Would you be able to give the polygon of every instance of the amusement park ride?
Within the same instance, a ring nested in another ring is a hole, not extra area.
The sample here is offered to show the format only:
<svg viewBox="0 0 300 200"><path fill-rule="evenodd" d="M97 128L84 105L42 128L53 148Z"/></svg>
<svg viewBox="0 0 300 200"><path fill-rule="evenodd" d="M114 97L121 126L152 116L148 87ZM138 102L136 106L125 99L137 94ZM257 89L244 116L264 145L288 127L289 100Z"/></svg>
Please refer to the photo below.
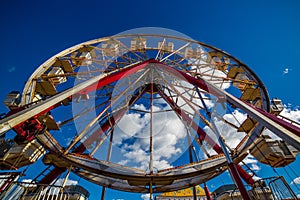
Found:
<svg viewBox="0 0 300 200"><path fill-rule="evenodd" d="M196 200L196 186L204 183L205 199L298 199L283 177L257 178L242 161L250 154L262 163L274 168L286 166L293 162L300 149L300 124L279 115L283 108L280 99L270 100L266 88L254 72L246 65L227 53L209 45L194 40L172 36L153 34L124 34L92 40L72 47L57 54L38 67L26 83L22 93L14 91L7 95L4 104L11 110L0 120L0 169L0 199L86 199L89 195L88 189L80 186L65 186L70 173L103 187L101 199L105 198L105 188L138 193L166 193L191 187ZM176 116L178 123L184 127L176 144L165 142L165 146L169 145L181 149L182 154L165 167L156 163L160 158L169 159L174 155L162 157L158 140L164 138L166 126L176 126L167 122L170 116ZM235 188L234 196L209 192L205 183L226 171L230 172ZM28 183L21 180L26 175L26 169L41 160L45 169ZM134 146L142 149L146 159L135 162L126 157L127 150ZM67 174L62 185L56 185L56 180L63 174ZM126 120L129 116L135 116L137 120ZM145 119L144 125L137 122L141 118ZM237 119L237 114L244 117Z"/></svg>

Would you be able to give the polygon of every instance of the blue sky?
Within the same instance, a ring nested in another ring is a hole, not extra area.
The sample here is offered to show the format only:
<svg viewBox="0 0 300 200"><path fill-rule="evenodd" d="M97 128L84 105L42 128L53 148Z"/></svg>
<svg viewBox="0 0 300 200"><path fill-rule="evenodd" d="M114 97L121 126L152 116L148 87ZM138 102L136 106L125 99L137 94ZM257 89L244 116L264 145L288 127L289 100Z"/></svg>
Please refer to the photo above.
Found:
<svg viewBox="0 0 300 200"><path fill-rule="evenodd" d="M0 99L4 99L7 93L13 90L22 90L25 82L32 72L49 57L73 45L93 39L116 34L129 29L141 27L162 27L172 29L183 33L196 40L201 41L226 51L248 65L260 78L268 89L270 97L277 97L283 100L283 104L290 105L294 111L300 104L299 81L300 69L299 65L300 47L300 2L296 0L282 1L278 0L254 1L201 1L181 1L177 0L169 1L103 1L20 1L12 0L0 2L0 42L1 46L0 53L0 72L2 76L0 83ZM110 190L107 193L107 199L132 199L132 194L115 192ZM99 199L100 186L90 186L95 194L91 198ZM8 111L3 104L0 108L0 113ZM293 165L295 170L299 165L299 159ZM223 179L227 181L228 177L225 173ZM140 195L133 195L137 200ZM265 168L259 172L264 173Z"/></svg>

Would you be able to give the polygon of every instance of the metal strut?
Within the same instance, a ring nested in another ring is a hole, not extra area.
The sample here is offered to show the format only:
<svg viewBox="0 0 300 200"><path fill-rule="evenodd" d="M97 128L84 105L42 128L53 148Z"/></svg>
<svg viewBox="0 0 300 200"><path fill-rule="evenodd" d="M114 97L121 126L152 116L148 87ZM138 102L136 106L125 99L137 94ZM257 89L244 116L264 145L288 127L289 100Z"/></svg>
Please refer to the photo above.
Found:
<svg viewBox="0 0 300 200"><path fill-rule="evenodd" d="M208 110L205 110L207 114L207 116L210 120L211 126L212 124L213 131L216 135L223 152L228 163L230 174L236 185L239 189L244 200L250 200L248 193L243 184L239 174L231 157L222 138L222 136L213 120L212 119L211 115ZM200 99L205 109L207 109L207 107L197 86L195 86L195 88Z"/></svg>
<svg viewBox="0 0 300 200"><path fill-rule="evenodd" d="M71 152L75 153L82 153L86 150L86 146L88 146L94 142L96 140L105 132L111 127L120 119L123 117L127 110L128 109L124 108L116 112L114 116L113 117L109 117L105 123L94 132L91 135L85 142L80 144L74 151ZM52 171L43 178L39 183L48 184L49 184L55 179L62 173L67 169L63 168L55 167ZM142 95L145 93L145 88L141 89L135 93L129 102L128 107L132 106L140 97Z"/></svg>
<svg viewBox="0 0 300 200"><path fill-rule="evenodd" d="M114 129L112 129L110 136L110 141L108 149L107 157L106 161L110 161L112 149L113 137ZM104 185L102 188L101 200L105 200L106 188Z"/></svg>
<svg viewBox="0 0 300 200"><path fill-rule="evenodd" d="M109 84L122 78L125 74L128 76L132 74L141 69L145 68L151 61L150 60L143 62L138 62L131 65L126 66L125 68L121 70L117 69L111 72L94 77L84 82L79 84L76 86L66 90L58 94L53 96L46 100L40 103L38 103L30 107L5 118L0 120L0 135L5 132L11 129L15 126L35 116L52 107L75 94L85 94L95 90L105 85Z"/></svg>
<svg viewBox="0 0 300 200"><path fill-rule="evenodd" d="M149 162L150 175L153 175L153 74L150 75L152 75L151 79L152 78L150 85L150 117L150 139L149 143L150 153L150 164ZM153 183L151 178L149 186L150 195L149 199L152 200L153 187Z"/></svg>

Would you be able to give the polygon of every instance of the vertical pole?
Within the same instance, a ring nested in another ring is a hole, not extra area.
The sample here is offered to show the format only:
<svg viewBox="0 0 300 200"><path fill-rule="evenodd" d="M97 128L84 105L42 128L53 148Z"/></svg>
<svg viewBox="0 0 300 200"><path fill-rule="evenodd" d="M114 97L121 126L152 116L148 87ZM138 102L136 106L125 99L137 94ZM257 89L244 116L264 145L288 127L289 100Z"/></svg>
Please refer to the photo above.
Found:
<svg viewBox="0 0 300 200"><path fill-rule="evenodd" d="M153 187L152 189L153 186L152 183L152 179L151 178L149 186L150 194L149 200L152 200Z"/></svg>
<svg viewBox="0 0 300 200"><path fill-rule="evenodd" d="M229 170L230 173L232 178L236 185L239 189L244 200L250 200L248 193L243 184L239 174L233 162L222 138L222 137L215 124L212 119L211 123L215 133L216 134L220 145L223 151L228 164Z"/></svg>
<svg viewBox="0 0 300 200"><path fill-rule="evenodd" d="M153 137L152 139L153 135L153 79L150 84L151 89L150 94L150 145L150 161L149 166L151 176L153 173ZM153 187L152 182L152 178L150 181L149 187L150 191L150 195L149 199L152 200Z"/></svg>
<svg viewBox="0 0 300 200"><path fill-rule="evenodd" d="M192 149L193 148L192 143L190 136L190 133L187 127L186 126L187 130L187 135L188 143L189 149L188 147L189 153L189 158L191 164L193 162ZM197 200L197 195L195 186L194 185L192 189L193 193L193 200Z"/></svg>
<svg viewBox="0 0 300 200"><path fill-rule="evenodd" d="M151 89L150 96L151 94L150 99L150 142L149 146L150 145L149 149L150 153L150 162L149 164L150 174L153 174L153 137L152 139L153 135L153 82L151 82Z"/></svg>
<svg viewBox="0 0 300 200"><path fill-rule="evenodd" d="M106 191L106 187L103 186L102 188L101 199L102 200L106 199L105 198Z"/></svg>
<svg viewBox="0 0 300 200"><path fill-rule="evenodd" d="M110 141L108 149L107 159L105 160L109 161L111 157L112 148L113 136L114 130L113 127L110 135ZM106 191L106 187L104 186L102 187L101 200L104 200L105 198Z"/></svg>
<svg viewBox="0 0 300 200"><path fill-rule="evenodd" d="M207 116L210 120L212 130L216 135L218 139L219 143L227 161L229 169L230 174L234 182L239 189L242 196L244 200L250 200L248 193L243 184L239 174L234 164L230 155L222 138L222 136L213 120L211 120L212 118L211 114L208 110L200 92L197 86L195 85L196 92L197 92L199 96L207 114Z"/></svg>
<svg viewBox="0 0 300 200"><path fill-rule="evenodd" d="M205 182L204 185L204 189L206 196L207 200L212 200L212 198L209 191L207 186Z"/></svg>
<svg viewBox="0 0 300 200"><path fill-rule="evenodd" d="M69 177L71 170L72 166L69 166L67 174L64 180L62 186L62 190L64 188Z"/></svg>

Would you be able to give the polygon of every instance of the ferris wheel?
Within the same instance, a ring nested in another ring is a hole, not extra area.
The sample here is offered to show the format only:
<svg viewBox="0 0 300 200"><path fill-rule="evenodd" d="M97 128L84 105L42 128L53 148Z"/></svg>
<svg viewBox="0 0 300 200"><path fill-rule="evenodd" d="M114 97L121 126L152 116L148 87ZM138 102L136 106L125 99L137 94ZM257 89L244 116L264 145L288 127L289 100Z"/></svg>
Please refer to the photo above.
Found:
<svg viewBox="0 0 300 200"><path fill-rule="evenodd" d="M16 133L14 146L30 149L34 156L20 158L14 153L2 161L2 169L16 169L32 163L41 157L44 164L54 168L40 180L39 184L50 184L62 173L67 170L93 183L113 189L132 192L151 193L174 191L204 183L227 170L231 172L233 178L240 190L244 190L240 177L248 184L254 184L255 180L239 164L250 153L262 162L273 167L285 166L294 161L296 155L300 149L300 129L298 125L278 117L282 107L279 100L273 99L271 106L267 90L262 82L248 66L224 51L195 40L168 35L152 34L122 34L93 40L76 45L57 54L38 67L26 83L22 93L13 92L9 94L5 102L10 111L5 118L1 120L0 130L2 134L12 128ZM280 142L278 151L283 149L289 152L274 159L274 154L263 153L271 150L264 144L270 139L266 132L272 132L287 142Z"/></svg>

